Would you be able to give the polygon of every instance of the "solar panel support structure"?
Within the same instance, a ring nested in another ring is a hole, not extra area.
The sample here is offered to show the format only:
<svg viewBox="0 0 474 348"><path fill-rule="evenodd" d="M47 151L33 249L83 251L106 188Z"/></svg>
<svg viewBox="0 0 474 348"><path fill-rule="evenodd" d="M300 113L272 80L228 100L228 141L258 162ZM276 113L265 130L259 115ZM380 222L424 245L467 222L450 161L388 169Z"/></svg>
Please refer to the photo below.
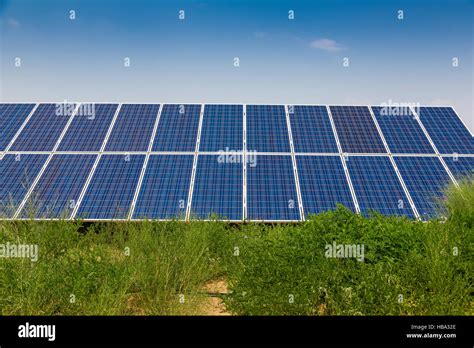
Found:
<svg viewBox="0 0 474 348"><path fill-rule="evenodd" d="M16 212L13 217L13 219L17 219L21 211L25 205L34 189L39 181L60 144L69 127L73 120L79 109L81 104L79 102L73 112L61 133L52 150L40 171L33 182L19 206Z"/></svg>
<svg viewBox="0 0 474 348"><path fill-rule="evenodd" d="M396 163L393 158L392 154L387 142L380 126L372 110L371 106L368 106L371 116L384 145L385 148L388 154L389 159L395 171L399 181L408 200L412 210L417 220L421 219L413 200L403 179Z"/></svg>
<svg viewBox="0 0 474 348"><path fill-rule="evenodd" d="M188 203L186 213L186 221L190 220L192 200L193 193L194 187L194 183L196 174L198 157L202 127L204 112L205 104L201 104L200 118L199 120L198 131L194 155L193 166L191 177L189 192L188 197Z"/></svg>
<svg viewBox="0 0 474 348"><path fill-rule="evenodd" d="M411 105L410 110L413 114L420 127L430 143L436 154L443 166L445 170L448 174L453 183L458 187L459 187L459 185L454 176L449 169L437 148L425 127L424 126L419 115L418 114Z"/></svg>
<svg viewBox="0 0 474 348"><path fill-rule="evenodd" d="M355 209L357 214L361 213L357 198L349 173L346 163L346 159L347 155L342 152L342 148L338 137L337 131L335 126L330 108L327 104L326 107L335 139L339 153L340 158L342 163L345 175L350 191L353 201Z"/></svg>
<svg viewBox="0 0 474 348"><path fill-rule="evenodd" d="M2 160L6 152L8 152L11 147L18 137L24 128L27 124L30 119L37 109L40 104L38 103L36 103L36 104L31 111L20 127L17 131L14 136L9 143L5 149L2 153L0 157Z"/></svg>
<svg viewBox="0 0 474 348"><path fill-rule="evenodd" d="M128 217L128 220L131 220L135 209L137 200L139 195L143 180L145 174L152 149L157 130L163 106L161 103L155 120L155 121L151 137L146 154L146 156L142 168L132 203Z"/></svg>
<svg viewBox="0 0 474 348"><path fill-rule="evenodd" d="M99 162L105 149L108 140L115 124L117 118L122 106L121 102L118 106L108 130L105 138L103 142L99 153L96 159L82 190L78 200L71 215L71 219L74 219L76 215L85 194L92 178L97 168Z"/></svg>
<svg viewBox="0 0 474 348"><path fill-rule="evenodd" d="M243 144L242 153L243 159L242 157L243 165L243 221L247 221L247 138L246 115L246 108L247 104L243 104Z"/></svg>
<svg viewBox="0 0 474 348"><path fill-rule="evenodd" d="M293 171L296 189L299 209L300 213L300 217L302 221L305 221L304 209L303 208L302 197L299 183L299 179L296 160L293 139L292 134L291 123L288 109L288 105L283 106L285 109L286 119L289 139L290 145L292 162L293 166Z"/></svg>

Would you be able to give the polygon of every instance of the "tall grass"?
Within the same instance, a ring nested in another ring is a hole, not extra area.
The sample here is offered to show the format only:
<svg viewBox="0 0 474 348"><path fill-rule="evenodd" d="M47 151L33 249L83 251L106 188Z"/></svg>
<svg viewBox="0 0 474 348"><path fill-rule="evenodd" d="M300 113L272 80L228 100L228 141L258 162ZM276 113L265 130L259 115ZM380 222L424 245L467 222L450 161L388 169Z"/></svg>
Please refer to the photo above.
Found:
<svg viewBox="0 0 474 348"><path fill-rule="evenodd" d="M205 299L203 284L210 280L225 277L231 293L223 297L228 310L237 315L473 315L473 294L474 181L465 179L460 188L450 187L446 193L447 220L423 222L397 217L375 215L370 218L355 214L344 208L314 216L304 223L280 225L251 224L233 225L221 222L108 222L87 224L79 221L0 221L0 244L37 244L39 248L38 262L23 258L0 258L0 315L152 315L203 314L202 304ZM325 252L326 245L334 243L364 245L364 262L352 258L327 258Z"/></svg>
<svg viewBox="0 0 474 348"><path fill-rule="evenodd" d="M183 224L178 222L156 223L101 223L84 226L78 222L36 222L28 221L4 222L0 223L0 242L35 244L39 245L39 260L33 263L28 259L8 258L0 259L0 314L5 315L72 315L80 314L113 315L153 314L157 315L194 313L198 308L201 283L216 276L219 272L218 261L210 256L211 244L219 238L219 230L224 229L224 225L209 223Z"/></svg>

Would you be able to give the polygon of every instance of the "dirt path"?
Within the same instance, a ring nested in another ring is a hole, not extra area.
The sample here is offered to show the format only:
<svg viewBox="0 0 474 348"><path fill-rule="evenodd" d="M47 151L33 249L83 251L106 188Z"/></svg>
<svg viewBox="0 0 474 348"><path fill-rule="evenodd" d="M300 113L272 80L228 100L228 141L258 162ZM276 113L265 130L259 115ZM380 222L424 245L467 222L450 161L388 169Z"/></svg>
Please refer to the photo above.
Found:
<svg viewBox="0 0 474 348"><path fill-rule="evenodd" d="M215 316L221 315L222 316L227 316L232 314L227 311L223 302L217 295L222 294L228 294L228 290L227 285L225 279L217 279L207 282L203 287L203 291L208 292L209 296L203 304L201 309L202 315Z"/></svg>

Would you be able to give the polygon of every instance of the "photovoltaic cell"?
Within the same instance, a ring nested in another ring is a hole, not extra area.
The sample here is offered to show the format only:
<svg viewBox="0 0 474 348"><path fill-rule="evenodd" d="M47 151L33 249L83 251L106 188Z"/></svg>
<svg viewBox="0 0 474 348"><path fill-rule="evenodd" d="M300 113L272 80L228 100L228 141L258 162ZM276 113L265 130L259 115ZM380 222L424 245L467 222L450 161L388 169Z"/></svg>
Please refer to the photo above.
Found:
<svg viewBox="0 0 474 348"><path fill-rule="evenodd" d="M327 153L339 153L328 114L325 106L296 106L288 106L295 152L318 153L318 152Z"/></svg>
<svg viewBox="0 0 474 348"><path fill-rule="evenodd" d="M0 217L12 217L37 176L48 157L47 155L20 155L6 154L0 161L0 176L1 180L0 191Z"/></svg>
<svg viewBox="0 0 474 348"><path fill-rule="evenodd" d="M442 212L440 202L443 197L443 190L451 181L446 171L437 157L395 157L395 161L403 178L409 192L421 217L428 218L434 216L438 213Z"/></svg>
<svg viewBox="0 0 474 348"><path fill-rule="evenodd" d="M179 105L169 104L165 104L163 107L156 135L153 146L153 151L177 151L186 152L184 151L194 152L196 144L200 117L201 105L195 104L183 104Z"/></svg>
<svg viewBox="0 0 474 348"><path fill-rule="evenodd" d="M54 155L42 175L21 212L20 216L26 218L30 217L41 218L69 218L73 211L96 158L96 155L90 155L68 154L66 155Z"/></svg>
<svg viewBox="0 0 474 348"><path fill-rule="evenodd" d="M381 107L373 106L372 109L386 140L391 152L394 153L434 153L434 150L414 116L409 108L399 107Z"/></svg>
<svg viewBox="0 0 474 348"><path fill-rule="evenodd" d="M243 165L241 155L239 161L227 160L223 157L218 155L199 155L198 162L194 185L193 196L191 208L193 216L204 219L216 217L222 220L243 220Z"/></svg>
<svg viewBox="0 0 474 348"><path fill-rule="evenodd" d="M334 210L337 204L341 204L354 211L355 209L350 191L341 161L340 156L296 156L300 187L305 215L314 214L329 210Z"/></svg>
<svg viewBox="0 0 474 348"><path fill-rule="evenodd" d="M8 145L14 136L35 106L35 104L0 104L0 151L3 151Z"/></svg>
<svg viewBox="0 0 474 348"><path fill-rule="evenodd" d="M132 219L184 219L188 202L188 196L192 172L194 155L151 155L149 159L138 197Z"/></svg>
<svg viewBox="0 0 474 348"><path fill-rule="evenodd" d="M285 109L283 105L247 105L246 109L247 131L247 151L270 152L291 152L287 125Z"/></svg>
<svg viewBox="0 0 474 348"><path fill-rule="evenodd" d="M444 157L444 160L450 170L456 179L463 180L463 178L467 176L472 178L474 175L474 157Z"/></svg>
<svg viewBox="0 0 474 348"><path fill-rule="evenodd" d="M243 146L243 105L205 105L200 142L200 151L224 151L229 150L231 151L242 150Z"/></svg>
<svg viewBox="0 0 474 348"><path fill-rule="evenodd" d="M375 124L367 106L330 106L331 113L333 118L338 136L343 152L352 153L386 153L386 151Z"/></svg>
<svg viewBox="0 0 474 348"><path fill-rule="evenodd" d="M153 132L153 128L157 117L160 105L156 104L123 104L118 115L106 146L106 151L125 151L129 152L134 151L147 151L151 138Z"/></svg>
<svg viewBox="0 0 474 348"><path fill-rule="evenodd" d="M346 162L361 212L368 216L372 209L386 215L405 215L409 217L414 217L413 211L395 171L388 157L371 157L350 156Z"/></svg>
<svg viewBox="0 0 474 348"><path fill-rule="evenodd" d="M102 145L117 108L119 104L81 104L76 115L71 123L60 144L58 150L61 151L99 151Z"/></svg>
<svg viewBox="0 0 474 348"><path fill-rule="evenodd" d="M273 156L257 155L255 166L247 165L247 214L249 220L300 220L300 217L291 156Z"/></svg>
<svg viewBox="0 0 474 348"><path fill-rule="evenodd" d="M103 155L94 174L76 215L77 218L96 219L122 219L127 218L139 179L145 155Z"/></svg>
<svg viewBox="0 0 474 348"><path fill-rule="evenodd" d="M12 146L11 151L52 151L62 132L68 121L74 112L75 106L74 104L40 104Z"/></svg>
<svg viewBox="0 0 474 348"><path fill-rule="evenodd" d="M419 113L420 119L428 132L439 152L443 154L452 154L456 153L461 154L474 154L474 139L467 129L459 119L451 107L421 107Z"/></svg>

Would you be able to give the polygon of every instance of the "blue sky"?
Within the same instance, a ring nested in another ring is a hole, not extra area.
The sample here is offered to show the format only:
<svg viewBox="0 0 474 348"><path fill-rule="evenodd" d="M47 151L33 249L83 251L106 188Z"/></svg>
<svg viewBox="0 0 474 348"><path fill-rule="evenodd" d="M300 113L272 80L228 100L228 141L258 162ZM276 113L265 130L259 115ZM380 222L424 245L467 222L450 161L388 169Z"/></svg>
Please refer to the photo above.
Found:
<svg viewBox="0 0 474 348"><path fill-rule="evenodd" d="M474 132L473 90L473 1L467 0L400 0L358 1L326 0L247 1L205 0L198 1L146 0L0 0L1 89L0 101L77 101L258 103L375 104L394 102L410 102L428 105L453 105L470 129ZM69 20L69 10L76 10L76 20ZM397 19L397 10L404 10L404 20ZM452 67L453 56L459 59L459 67ZM185 10L185 20L178 19L179 10ZM15 57L21 57L21 67L15 67ZM124 57L130 57L130 67L124 67ZM343 67L343 57L349 57L349 67ZM288 19L288 10L294 10L295 19ZM234 57L240 58L240 67L234 67Z"/></svg>

